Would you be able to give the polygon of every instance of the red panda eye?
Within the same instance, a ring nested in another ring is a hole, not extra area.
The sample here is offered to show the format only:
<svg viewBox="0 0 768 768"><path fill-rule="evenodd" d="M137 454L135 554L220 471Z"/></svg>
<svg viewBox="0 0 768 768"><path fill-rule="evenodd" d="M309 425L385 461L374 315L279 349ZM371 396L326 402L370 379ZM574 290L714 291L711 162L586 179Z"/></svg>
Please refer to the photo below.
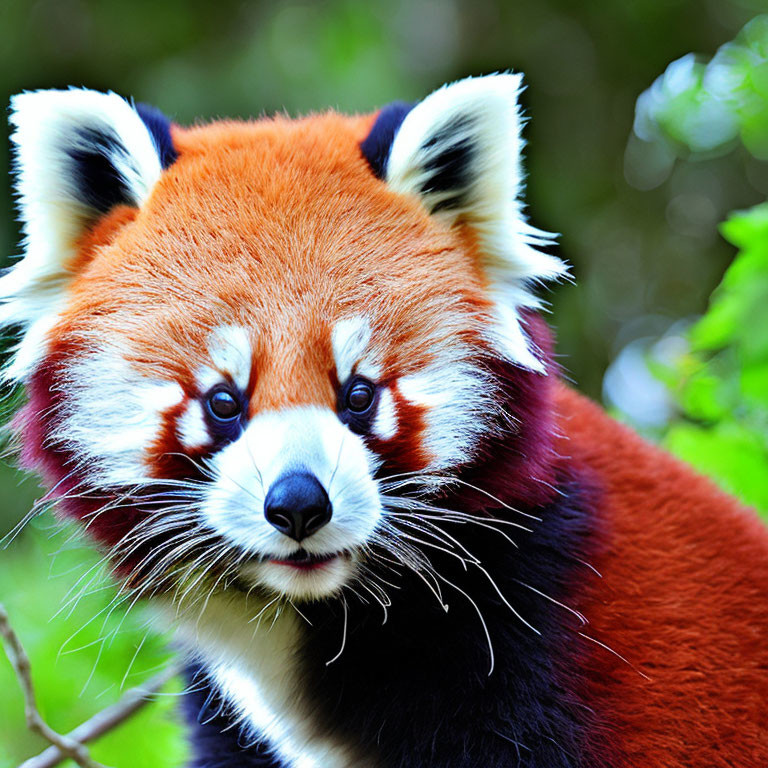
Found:
<svg viewBox="0 0 768 768"><path fill-rule="evenodd" d="M217 389L208 396L208 407L212 415L217 419L223 421L228 421L233 419L240 415L241 409L240 404L233 394L224 389Z"/></svg>
<svg viewBox="0 0 768 768"><path fill-rule="evenodd" d="M357 414L365 413L372 405L375 393L373 384L367 381L362 380L358 380L349 389L346 396L346 408L350 411Z"/></svg>

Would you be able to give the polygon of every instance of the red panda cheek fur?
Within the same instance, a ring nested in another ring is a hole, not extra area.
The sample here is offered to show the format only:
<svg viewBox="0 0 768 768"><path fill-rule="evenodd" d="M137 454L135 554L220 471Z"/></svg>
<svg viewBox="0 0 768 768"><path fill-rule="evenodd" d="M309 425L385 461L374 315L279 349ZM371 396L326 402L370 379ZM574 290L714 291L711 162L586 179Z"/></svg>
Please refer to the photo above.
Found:
<svg viewBox="0 0 768 768"><path fill-rule="evenodd" d="M87 470L79 465L79 457L62 446L53 444L50 438L59 425L59 415L64 396L58 384L69 358L80 351L62 342L52 346L47 357L39 366L26 385L27 401L13 419L12 428L21 440L20 462L22 466L40 474L49 490L43 498L57 502L56 509L58 514L80 520L88 526L89 534L94 540L113 547L124 538L143 517L143 512L128 506L111 514L96 514L110 498L109 494L88 491Z"/></svg>
<svg viewBox="0 0 768 768"><path fill-rule="evenodd" d="M401 394L395 381L391 386L393 400L398 420L398 429L394 437L387 440L381 440L374 437L370 440L372 449L385 460L388 471L392 473L424 470L429 464L431 458L423 443L422 437L427 427L426 420L426 408L411 402Z"/></svg>

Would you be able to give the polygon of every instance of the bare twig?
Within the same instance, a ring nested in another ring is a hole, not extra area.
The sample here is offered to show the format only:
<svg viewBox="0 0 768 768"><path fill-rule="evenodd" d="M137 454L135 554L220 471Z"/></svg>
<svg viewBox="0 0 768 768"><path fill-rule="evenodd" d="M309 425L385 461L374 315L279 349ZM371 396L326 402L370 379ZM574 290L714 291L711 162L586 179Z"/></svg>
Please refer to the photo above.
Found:
<svg viewBox="0 0 768 768"><path fill-rule="evenodd" d="M4 606L0 603L0 634L5 642L5 649L15 673L24 697L26 723L30 731L37 734L54 746L66 757L71 759L83 768L106 768L91 758L88 749L80 743L56 732L44 721L37 708L29 658L21 642L11 626Z"/></svg>
<svg viewBox="0 0 768 768"><path fill-rule="evenodd" d="M119 701L103 710L67 734L67 737L83 744L87 743L112 730L121 724L146 705L155 699L157 695L168 682L180 672L179 665L173 664L168 667L139 686L126 691ZM25 761L19 768L53 768L67 757L55 746L51 746L39 754Z"/></svg>
<svg viewBox="0 0 768 768"><path fill-rule="evenodd" d="M167 682L180 670L175 666L171 666L151 679L144 685L130 690L115 704L100 712L67 735L62 735L52 729L44 720L38 710L32 678L29 658L19 638L11 626L5 607L0 603L0 634L3 638L6 652L13 668L24 697L26 722L29 730L45 739L51 746L38 755L24 762L22 768L51 768L66 759L71 759L82 768L107 768L90 757L89 751L84 744L111 730L126 720L152 699Z"/></svg>

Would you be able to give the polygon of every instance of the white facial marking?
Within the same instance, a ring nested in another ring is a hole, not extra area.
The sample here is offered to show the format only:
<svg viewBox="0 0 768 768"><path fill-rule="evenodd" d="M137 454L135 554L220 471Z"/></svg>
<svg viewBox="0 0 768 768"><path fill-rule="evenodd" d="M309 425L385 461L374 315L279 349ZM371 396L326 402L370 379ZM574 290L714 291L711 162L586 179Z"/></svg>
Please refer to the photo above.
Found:
<svg viewBox="0 0 768 768"><path fill-rule="evenodd" d="M159 435L164 412L182 402L185 393L177 382L151 381L142 376L123 358L118 350L103 348L78 360L67 370L62 384L67 390L62 422L51 437L53 441L71 448L81 462L88 463L89 477L104 485L130 485L147 480L149 476L145 453Z"/></svg>
<svg viewBox="0 0 768 768"><path fill-rule="evenodd" d="M209 351L212 362L219 370L229 375L242 392L247 389L251 372L252 350L251 340L248 332L245 328L237 326L224 326L216 331L212 339L209 343Z"/></svg>
<svg viewBox="0 0 768 768"><path fill-rule="evenodd" d="M211 439L207 428L202 406L198 400L190 400L184 412L179 418L177 424L177 429L179 438L184 447L191 450L204 447L210 443Z"/></svg>
<svg viewBox="0 0 768 768"><path fill-rule="evenodd" d="M251 337L246 329L239 326L227 325L216 329L209 338L208 349L211 365L204 366L196 373L196 381L200 391L204 392L230 378L243 393L248 389L253 355Z"/></svg>
<svg viewBox="0 0 768 768"><path fill-rule="evenodd" d="M381 512L378 490L373 478L377 460L359 437L348 430L331 410L317 407L300 407L262 414L251 420L241 437L217 453L212 460L212 468L218 475L202 507L202 515L206 524L234 545L259 557L283 558L297 551L300 545L273 527L264 517L264 501L271 485L288 471L305 471L314 475L326 490L332 505L332 517L329 523L301 543L301 547L312 554L327 555L351 550L365 543L378 522ZM298 597L316 597L336 591L355 571L353 559L339 558L324 566L307 572L268 562L251 562L242 572L254 581Z"/></svg>
<svg viewBox="0 0 768 768"><path fill-rule="evenodd" d="M514 360L524 367L542 374L546 372L545 366L539 358L539 352L524 332L519 313L515 305L507 300L502 296L497 296L494 305L495 322L490 325L486 335L488 339L502 354L506 359ZM520 306L525 306L521 298Z"/></svg>
<svg viewBox="0 0 768 768"><path fill-rule="evenodd" d="M388 387L380 390L375 420L373 426L373 430L377 437L383 440L388 440L392 438L397 434L398 428L398 422L395 402L391 391Z"/></svg>
<svg viewBox="0 0 768 768"><path fill-rule="evenodd" d="M372 381L376 381L381 375L381 367L370 347L372 333L369 320L363 316L353 316L341 320L336 323L332 331L332 347L339 381L344 383L355 373L365 377Z"/></svg>
<svg viewBox="0 0 768 768"><path fill-rule="evenodd" d="M412 403L426 407L426 427L424 437L424 446L432 457L429 468L433 470L453 468L469 460L477 442L482 435L487 435L491 427L488 422L498 412L495 404L494 391L489 378L475 367L465 362L454 362L447 360L432 365L417 373L398 379L398 389L403 396Z"/></svg>

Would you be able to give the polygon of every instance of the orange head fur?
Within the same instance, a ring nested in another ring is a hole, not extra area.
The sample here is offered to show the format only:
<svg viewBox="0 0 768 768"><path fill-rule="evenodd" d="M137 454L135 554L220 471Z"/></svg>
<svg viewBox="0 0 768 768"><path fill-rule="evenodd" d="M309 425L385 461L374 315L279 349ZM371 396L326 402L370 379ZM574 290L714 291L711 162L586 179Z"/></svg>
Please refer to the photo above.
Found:
<svg viewBox="0 0 768 768"><path fill-rule="evenodd" d="M561 262L536 248L548 238L527 224L521 212L519 77L502 75L463 81L441 89L416 106L357 118L328 113L295 120L282 117L181 128L109 94L81 91L25 93L13 102L21 211L26 233L26 256L0 283L0 320L21 322L24 335L6 377L26 382L32 396L24 417L26 453L60 487L84 486L102 494L165 492L170 484L195 482L194 511L178 521L222 540L235 551L268 560L299 549L355 557L381 528L387 479L400 472L419 473L427 487L438 486L482 457L488 437L521 426L508 401L514 388L504 370L543 380L549 364L528 316L537 306L532 283L563 274ZM317 534L286 528L286 514L268 512L285 475L311 476L329 512ZM102 538L113 544L144 530L159 531L154 515L133 505L130 526L112 524ZM315 595L337 588L352 572L341 568L335 576L281 589ZM276 576L266 571L252 578L277 588Z"/></svg>

